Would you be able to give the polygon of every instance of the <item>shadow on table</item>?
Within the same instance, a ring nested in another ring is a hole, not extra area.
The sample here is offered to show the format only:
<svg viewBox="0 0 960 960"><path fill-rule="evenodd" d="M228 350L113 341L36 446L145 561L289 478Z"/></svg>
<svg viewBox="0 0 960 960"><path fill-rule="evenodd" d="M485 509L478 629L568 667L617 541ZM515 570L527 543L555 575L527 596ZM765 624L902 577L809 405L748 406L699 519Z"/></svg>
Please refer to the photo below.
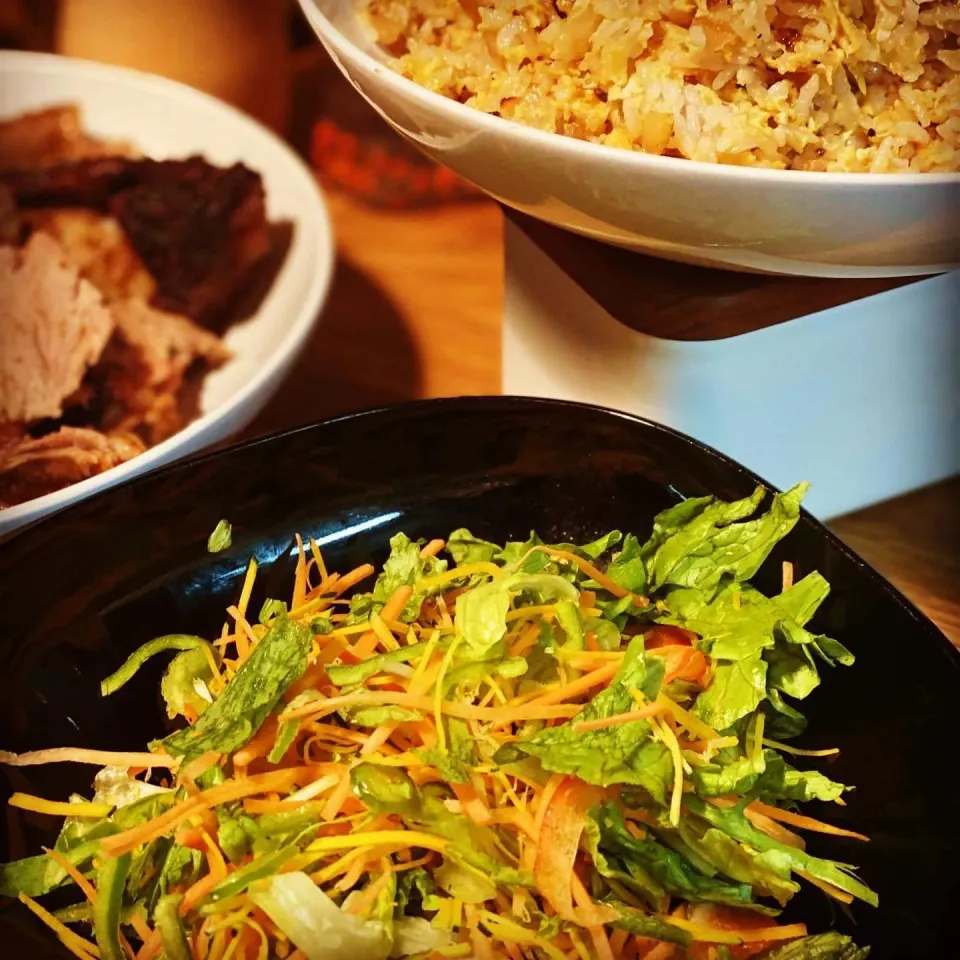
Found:
<svg viewBox="0 0 960 960"><path fill-rule="evenodd" d="M405 320L393 302L370 277L341 256L338 260L331 292L323 313L299 360L274 398L257 418L243 433L241 439L288 428L357 410L414 399L421 395L421 373L419 357Z"/></svg>

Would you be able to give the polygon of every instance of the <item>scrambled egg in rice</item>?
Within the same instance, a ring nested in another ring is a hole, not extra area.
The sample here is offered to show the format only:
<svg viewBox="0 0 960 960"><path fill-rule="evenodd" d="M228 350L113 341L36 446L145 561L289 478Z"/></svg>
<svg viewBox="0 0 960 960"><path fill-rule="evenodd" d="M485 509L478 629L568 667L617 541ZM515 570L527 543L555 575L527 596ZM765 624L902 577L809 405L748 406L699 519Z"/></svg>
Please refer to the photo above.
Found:
<svg viewBox="0 0 960 960"><path fill-rule="evenodd" d="M368 20L398 71L425 87L473 107L545 130L626 149L710 162L818 171L923 172L960 170L960 7L957 0L362 0Z"/></svg>

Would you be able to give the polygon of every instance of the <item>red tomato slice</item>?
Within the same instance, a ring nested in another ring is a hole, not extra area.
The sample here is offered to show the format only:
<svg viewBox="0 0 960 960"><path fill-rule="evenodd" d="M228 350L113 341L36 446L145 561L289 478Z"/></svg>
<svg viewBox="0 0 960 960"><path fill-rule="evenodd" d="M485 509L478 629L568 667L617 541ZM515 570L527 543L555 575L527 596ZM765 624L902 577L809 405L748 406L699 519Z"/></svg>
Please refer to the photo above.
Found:
<svg viewBox="0 0 960 960"><path fill-rule="evenodd" d="M695 639L695 635L676 626L657 624L644 634L645 648L649 650L664 646L680 645L690 647Z"/></svg>
<svg viewBox="0 0 960 960"><path fill-rule="evenodd" d="M689 646L675 645L655 647L651 652L655 655L665 660L665 673L663 682L668 683L676 679L695 681L701 680L708 666L705 656L699 651Z"/></svg>

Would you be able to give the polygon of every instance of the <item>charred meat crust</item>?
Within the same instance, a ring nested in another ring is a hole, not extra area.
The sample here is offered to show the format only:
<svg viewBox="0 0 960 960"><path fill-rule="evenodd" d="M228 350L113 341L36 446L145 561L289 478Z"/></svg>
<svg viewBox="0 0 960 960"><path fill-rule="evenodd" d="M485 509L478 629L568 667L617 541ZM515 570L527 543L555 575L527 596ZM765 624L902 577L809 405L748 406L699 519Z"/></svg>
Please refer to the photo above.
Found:
<svg viewBox="0 0 960 960"><path fill-rule="evenodd" d="M182 313L215 330L224 329L227 310L246 281L250 270L270 252L270 238L262 177L240 163L226 169L213 166L201 157L162 161L113 157L88 159L39 170L18 170L0 174L0 189L7 188L19 208L80 207L110 214L119 221L134 251L157 284L152 302L161 309Z"/></svg>

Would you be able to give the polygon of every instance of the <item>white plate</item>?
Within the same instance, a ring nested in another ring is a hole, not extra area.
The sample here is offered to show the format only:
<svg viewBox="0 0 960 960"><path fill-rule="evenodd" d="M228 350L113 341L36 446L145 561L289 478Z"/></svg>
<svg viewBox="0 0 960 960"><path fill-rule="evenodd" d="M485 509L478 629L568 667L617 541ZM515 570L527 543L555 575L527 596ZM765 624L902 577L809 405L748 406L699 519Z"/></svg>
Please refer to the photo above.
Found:
<svg viewBox="0 0 960 960"><path fill-rule="evenodd" d="M200 154L218 166L242 162L263 176L269 219L293 223L293 236L284 264L255 316L228 331L225 340L235 357L204 380L200 404L201 416L172 437L129 462L57 492L0 511L0 536L122 481L206 447L241 429L260 411L278 387L303 346L326 299L333 270L335 246L327 208L311 171L288 146L265 128L232 107L184 85L131 70L42 54L0 52L0 119L60 103L78 103L82 109L85 129L94 135L131 141L147 155L162 159Z"/></svg>
<svg viewBox="0 0 960 960"><path fill-rule="evenodd" d="M396 130L429 154L504 203L546 221L592 237L662 257L729 269L838 278L924 275L960 268L960 174L839 174L747 168L647 155L542 132L478 111L428 91L390 70L356 13L356 0L299 0L314 29L346 77Z"/></svg>

